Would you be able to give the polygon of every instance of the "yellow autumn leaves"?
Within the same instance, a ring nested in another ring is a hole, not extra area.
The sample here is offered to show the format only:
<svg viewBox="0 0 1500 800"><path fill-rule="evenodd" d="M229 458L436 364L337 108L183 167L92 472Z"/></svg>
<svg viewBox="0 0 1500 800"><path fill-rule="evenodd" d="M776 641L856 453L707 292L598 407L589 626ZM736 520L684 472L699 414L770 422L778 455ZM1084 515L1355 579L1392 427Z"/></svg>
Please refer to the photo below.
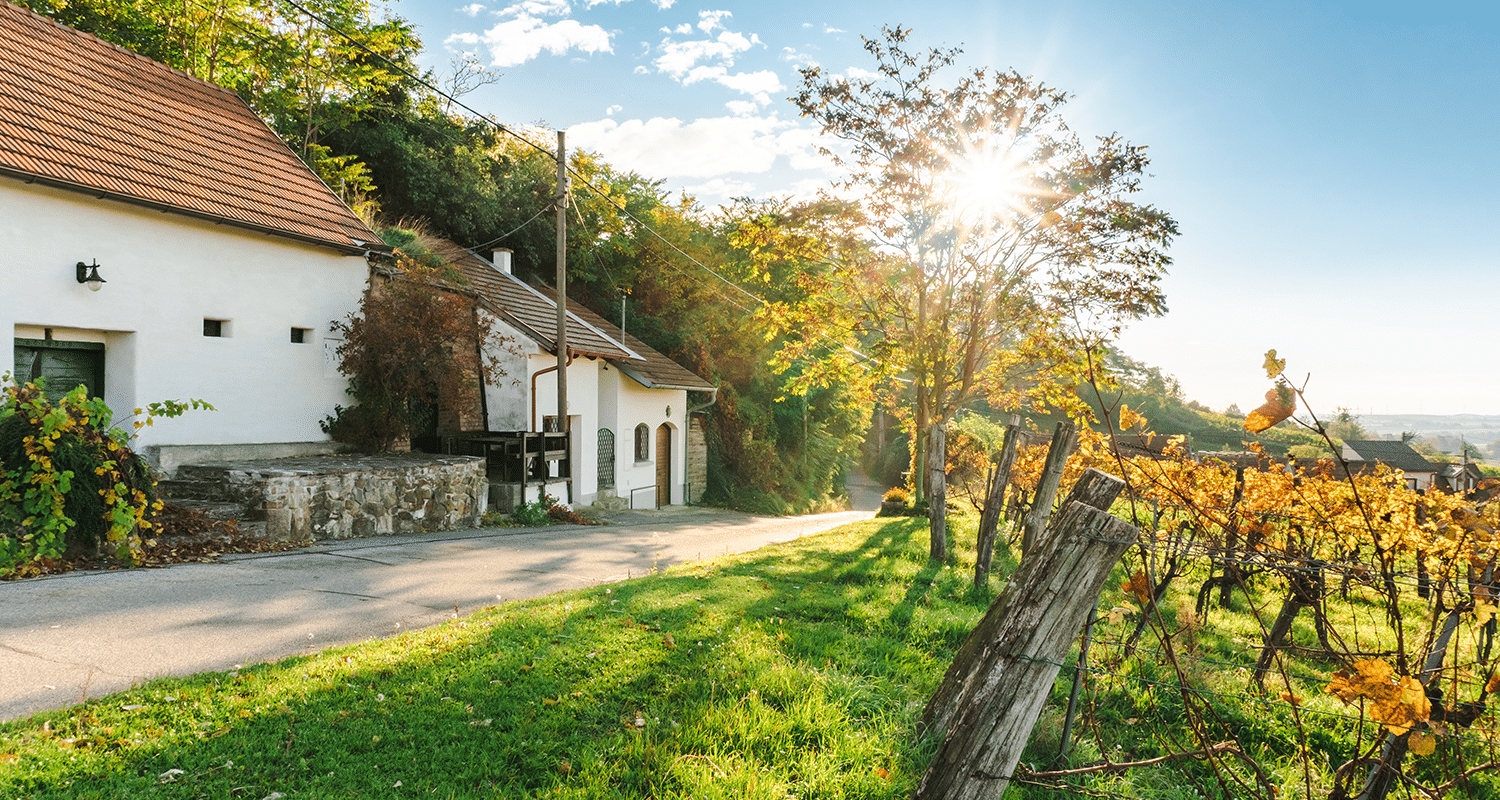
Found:
<svg viewBox="0 0 1500 800"><path fill-rule="evenodd" d="M1352 706L1363 699L1368 715L1396 736L1405 734L1418 724L1427 720L1431 713L1431 706L1421 682L1411 676L1396 676L1391 665L1380 659L1364 659L1335 672L1325 691Z"/></svg>

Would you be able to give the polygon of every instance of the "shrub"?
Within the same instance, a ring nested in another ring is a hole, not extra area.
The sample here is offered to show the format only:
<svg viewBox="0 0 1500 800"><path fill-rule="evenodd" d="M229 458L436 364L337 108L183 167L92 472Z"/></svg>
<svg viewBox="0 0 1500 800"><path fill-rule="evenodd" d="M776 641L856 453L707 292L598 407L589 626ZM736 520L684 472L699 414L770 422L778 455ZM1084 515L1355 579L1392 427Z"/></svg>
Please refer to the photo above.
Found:
<svg viewBox="0 0 1500 800"><path fill-rule="evenodd" d="M897 486L890 489L882 496L882 502L887 503L899 503L904 505L909 502L909 494L904 487Z"/></svg>
<svg viewBox="0 0 1500 800"><path fill-rule="evenodd" d="M28 567L43 559L55 559L67 554L102 554L130 564L139 563L143 541L154 529L152 517L160 507L148 469L128 445L129 435L111 427L111 412L101 399L89 398L81 385L54 404L45 396L41 382L5 386L0 395L0 576L28 575Z"/></svg>

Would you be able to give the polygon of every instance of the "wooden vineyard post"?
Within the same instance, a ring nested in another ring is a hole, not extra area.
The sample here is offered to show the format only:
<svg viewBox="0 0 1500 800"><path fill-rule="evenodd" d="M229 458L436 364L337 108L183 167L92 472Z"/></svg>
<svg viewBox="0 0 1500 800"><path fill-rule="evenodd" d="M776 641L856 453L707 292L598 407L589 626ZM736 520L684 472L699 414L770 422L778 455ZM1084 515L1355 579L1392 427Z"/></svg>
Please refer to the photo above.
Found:
<svg viewBox="0 0 1500 800"><path fill-rule="evenodd" d="M1060 484L1067 459L1077 444L1077 426L1068 419L1057 423L1030 511L1026 518L1022 541L1022 553L1023 557L1031 552L1045 527L1052 510L1053 502Z"/></svg>
<svg viewBox="0 0 1500 800"><path fill-rule="evenodd" d="M945 560L947 555L946 518L946 460L945 425L942 421L931 425L928 440L928 466L929 478L928 509L930 536L930 558L939 561Z"/></svg>
<svg viewBox="0 0 1500 800"><path fill-rule="evenodd" d="M987 496L978 529L975 580L976 589L986 584L992 560L994 543L1009 481L1009 476L1015 459L1020 431L1020 416L1012 415L1006 432L1001 454L994 467L987 488Z"/></svg>
<svg viewBox="0 0 1500 800"><path fill-rule="evenodd" d="M1114 564L1136 540L1136 528L1104 511L1125 486L1119 479L1091 469L1080 481L1063 510L1030 553L962 648L923 714L929 730L941 732L942 742L917 792L916 800L974 800L1001 796L1070 647L1092 608Z"/></svg>

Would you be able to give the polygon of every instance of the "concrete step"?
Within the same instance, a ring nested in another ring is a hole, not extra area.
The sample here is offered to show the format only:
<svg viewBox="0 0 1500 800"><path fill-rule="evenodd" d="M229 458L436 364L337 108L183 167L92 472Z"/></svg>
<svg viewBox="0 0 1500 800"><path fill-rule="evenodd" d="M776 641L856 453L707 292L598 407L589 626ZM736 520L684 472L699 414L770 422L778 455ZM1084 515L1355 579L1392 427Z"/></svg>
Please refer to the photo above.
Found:
<svg viewBox="0 0 1500 800"><path fill-rule="evenodd" d="M174 505L186 508L203 510L210 518L221 520L233 519L243 521L250 521L264 518L264 512L250 509L242 503L195 499L183 499L173 498L169 501Z"/></svg>
<svg viewBox="0 0 1500 800"><path fill-rule="evenodd" d="M181 501L205 501L228 502L232 501L225 490L224 484L218 481L200 480L170 479L157 481L157 492L161 499L181 504Z"/></svg>

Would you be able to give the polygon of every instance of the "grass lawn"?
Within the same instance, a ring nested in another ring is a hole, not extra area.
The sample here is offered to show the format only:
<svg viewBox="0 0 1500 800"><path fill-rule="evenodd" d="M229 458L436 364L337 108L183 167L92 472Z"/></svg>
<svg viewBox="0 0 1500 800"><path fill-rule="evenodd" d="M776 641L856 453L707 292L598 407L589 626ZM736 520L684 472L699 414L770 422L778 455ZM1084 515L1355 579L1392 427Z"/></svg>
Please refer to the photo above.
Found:
<svg viewBox="0 0 1500 800"><path fill-rule="evenodd" d="M920 712L957 648L1015 565L1002 554L988 592L972 590L973 517L952 522L958 561L944 568L928 562L926 519L871 520L753 553L694 563L640 579L497 606L435 628L239 670L158 681L77 707L0 725L0 797L170 797L193 798L412 797L909 798L932 753L916 732Z"/></svg>

